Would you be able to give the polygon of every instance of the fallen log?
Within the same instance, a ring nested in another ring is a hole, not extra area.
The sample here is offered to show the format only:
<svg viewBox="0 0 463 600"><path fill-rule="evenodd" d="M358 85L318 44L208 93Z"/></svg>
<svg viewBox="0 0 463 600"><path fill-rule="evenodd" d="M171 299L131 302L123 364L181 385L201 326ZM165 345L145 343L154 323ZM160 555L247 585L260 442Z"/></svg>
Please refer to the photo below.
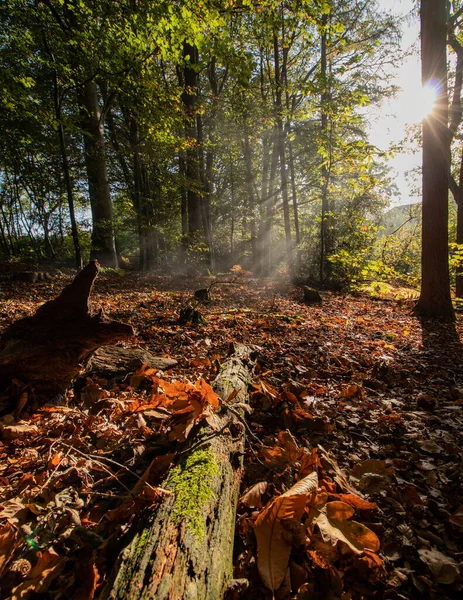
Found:
<svg viewBox="0 0 463 600"><path fill-rule="evenodd" d="M84 376L93 375L109 379L121 378L145 365L149 368L153 368L162 371L170 369L179 363L174 359L160 356L156 356L141 348L126 349L118 346L106 345L97 349L90 357L85 367Z"/></svg>
<svg viewBox="0 0 463 600"><path fill-rule="evenodd" d="M64 393L78 374L83 360L90 352L103 345L130 338L133 334L132 326L115 321L106 321L101 311L97 314L91 314L89 307L89 299L99 267L97 261L93 261L78 273L72 283L65 287L58 297L40 306L34 315L14 322L3 334L0 341L0 413L14 410L19 413L27 403L35 407Z"/></svg>
<svg viewBox="0 0 463 600"><path fill-rule="evenodd" d="M240 405L248 403L248 387L255 358L249 348L240 345L223 364L212 386L223 400L229 398L232 411L226 410L220 415L221 433L211 437L203 428L191 441L191 450L171 471L162 487L173 492L145 521L137 524L132 539L120 555L112 574L100 596L100 600L118 599L145 600L218 600L222 598L232 571L232 558L236 510L242 472L242 461L245 439L245 431L240 420L232 420ZM222 431L228 422L229 432ZM202 445L200 440L206 438L208 443Z"/></svg>

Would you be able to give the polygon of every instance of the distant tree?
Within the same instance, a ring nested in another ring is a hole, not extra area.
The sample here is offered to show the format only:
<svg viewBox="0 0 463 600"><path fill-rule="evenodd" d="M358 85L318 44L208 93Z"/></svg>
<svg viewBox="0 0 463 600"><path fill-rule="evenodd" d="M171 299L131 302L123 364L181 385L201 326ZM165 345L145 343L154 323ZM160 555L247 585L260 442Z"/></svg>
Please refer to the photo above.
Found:
<svg viewBox="0 0 463 600"><path fill-rule="evenodd" d="M421 0L421 46L422 84L436 87L437 97L434 110L423 120L422 154L422 258L421 293L415 309L420 314L448 319L454 319L454 313L450 292L448 241L448 181L450 165L450 153L448 121L447 56L447 0Z"/></svg>

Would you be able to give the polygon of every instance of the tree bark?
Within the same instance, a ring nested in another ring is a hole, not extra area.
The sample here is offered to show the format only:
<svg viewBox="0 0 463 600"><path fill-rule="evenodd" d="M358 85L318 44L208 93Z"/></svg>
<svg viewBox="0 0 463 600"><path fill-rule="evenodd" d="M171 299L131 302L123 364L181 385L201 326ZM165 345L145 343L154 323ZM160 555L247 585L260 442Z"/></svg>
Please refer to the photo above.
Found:
<svg viewBox="0 0 463 600"><path fill-rule="evenodd" d="M189 139L189 143L186 153L186 165L188 220L188 232L189 236L193 236L202 230L202 216L200 190L201 186L199 166L199 157L198 140L196 119L197 99L198 75L196 69L198 62L198 52L195 47L185 42L183 50L183 55L185 63L183 76L184 82L184 91L182 97L185 110L186 134Z"/></svg>
<svg viewBox="0 0 463 600"><path fill-rule="evenodd" d="M421 45L422 79L423 85L429 84L440 85L434 111L424 119L423 126L422 221L422 257L421 294L415 309L420 314L454 320L454 313L451 300L448 255L448 182L450 162L450 140L448 125L448 105L446 48L447 42L447 13L446 0L421 0Z"/></svg>
<svg viewBox="0 0 463 600"><path fill-rule="evenodd" d="M112 204L111 200L106 159L103 123L99 105L97 86L94 81L86 81L79 90L78 95L84 143L86 165L93 225L91 258L96 259L104 266L116 268L118 264L115 241Z"/></svg>
<svg viewBox="0 0 463 600"><path fill-rule="evenodd" d="M12 324L2 336L0 346L0 412L16 409L17 412L24 408L17 403L26 401L34 407L66 391L80 371L83 359L93 350L101 346L129 338L134 334L131 326L118 322L104 320L102 313L91 315L89 308L89 299L94 281L98 272L98 263L93 261L77 274L73 282L66 287L58 297L43 304L33 316L24 318Z"/></svg>
<svg viewBox="0 0 463 600"><path fill-rule="evenodd" d="M328 218L327 214L329 211L328 199L329 171L326 165L326 158L321 168L321 178L322 182L321 197L320 247L320 255L319 276L320 282L324 283L329 268L329 264L327 260L327 256L330 250L328 242ZM322 89L320 102L321 110L321 135L324 143L327 144L328 134L328 121L327 104L329 97L328 89L327 54L327 35L325 30L321 37L321 77ZM326 27L328 22L328 16L323 14L322 23L323 27Z"/></svg>
<svg viewBox="0 0 463 600"><path fill-rule="evenodd" d="M210 488L213 494L200 509L205 532L201 536L193 531L187 519L178 520L176 508L182 500L179 486L173 490L168 478L163 487L175 491L146 522L138 524L134 537L122 553L111 578L100 596L100 600L118 599L145 600L218 600L222 597L231 572L236 509L242 471L242 454L244 447L244 430L239 422L229 426L233 434L222 433L210 440L207 450L216 465L216 471L210 481ZM213 385L216 392L225 400L233 391L239 390L232 403L247 403L251 369L254 362L251 349L239 345L231 357L225 361ZM227 411L221 418L221 424L225 426L231 414ZM204 445L197 450L193 448L188 460L195 457L195 452L204 452ZM192 446L199 441L200 437L195 437Z"/></svg>
<svg viewBox="0 0 463 600"><path fill-rule="evenodd" d="M77 269L81 269L83 265L83 259L80 244L78 228L75 213L75 209L73 187L69 165L64 128L62 120L61 102L59 96L59 88L57 72L54 69L53 76L55 114L58 123L57 128L58 133L61 157L64 181L65 185L71 225L71 230L75 254L75 263ZM51 57L53 56L50 51Z"/></svg>
<svg viewBox="0 0 463 600"><path fill-rule="evenodd" d="M460 164L459 183L455 199L457 206L456 240L458 252L460 254L460 248L463 248L463 152L462 154ZM463 298L463 264L459 264L456 269L455 276L455 293L457 298Z"/></svg>
<svg viewBox="0 0 463 600"><path fill-rule="evenodd" d="M274 56L275 78L275 103L277 134L277 142L280 164L280 175L284 222L287 262L290 273L294 275L294 264L291 231L290 215L288 193L288 182L286 165L285 146L285 134L283 125L282 104L282 84L280 68L278 37L274 32Z"/></svg>
<svg viewBox="0 0 463 600"><path fill-rule="evenodd" d="M259 268L259 261L258 242L256 232L255 214L256 200L256 196L254 188L254 182L252 162L252 154L248 131L246 130L244 136L244 147L245 177L248 203L248 213L250 226L251 242L251 251L253 270L258 272Z"/></svg>

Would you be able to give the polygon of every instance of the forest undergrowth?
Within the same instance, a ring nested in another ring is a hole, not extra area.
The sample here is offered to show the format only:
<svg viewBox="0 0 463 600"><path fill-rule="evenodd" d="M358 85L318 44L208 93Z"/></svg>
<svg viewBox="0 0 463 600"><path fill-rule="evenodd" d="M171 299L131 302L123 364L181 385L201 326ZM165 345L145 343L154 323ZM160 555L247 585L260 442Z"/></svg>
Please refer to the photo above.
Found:
<svg viewBox="0 0 463 600"><path fill-rule="evenodd" d="M176 366L160 374L143 369L119 382L94 377L38 410L0 419L0 597L92 600L99 595L117 554L121 538L133 522L163 500L156 476L137 497L129 494L157 456L161 478L162 456L172 457L182 441L169 434L171 412L147 405L147 388L154 380L173 396L193 388L207 391L232 343L242 343L257 349L258 359L250 392L251 413L245 417L254 435L248 442L235 534L234 577L237 581L228 598L271 599L273 593L262 583L269 565L258 565L254 525L267 506L304 477L317 470L320 486L301 514L284 522L284 543L291 547L287 574L274 598L312 599L415 598L461 598L463 549L462 451L463 445L463 357L461 343L463 317L458 314L456 324L421 321L412 312L410 303L322 291L322 304L304 304L302 291L284 280L256 279L240 271L216 278L174 277L107 272L98 277L91 302L110 317L133 325L137 336L130 345L179 361ZM57 295L69 280L62 276L41 283L2 282L0 293L0 332L20 317L32 314L43 302ZM204 323L179 325L179 312L188 305L202 312ZM269 539L270 561L280 561L278 540ZM192 294L199 288L209 288L210 301L197 301Z"/></svg>

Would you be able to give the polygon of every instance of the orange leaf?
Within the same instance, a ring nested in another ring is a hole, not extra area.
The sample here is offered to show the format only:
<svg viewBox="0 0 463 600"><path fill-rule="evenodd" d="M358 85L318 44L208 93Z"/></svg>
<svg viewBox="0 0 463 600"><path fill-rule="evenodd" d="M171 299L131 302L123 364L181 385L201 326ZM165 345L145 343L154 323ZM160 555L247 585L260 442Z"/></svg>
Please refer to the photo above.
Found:
<svg viewBox="0 0 463 600"><path fill-rule="evenodd" d="M257 518L255 525L255 532L258 549L258 570L264 584L271 590L275 590L280 587L285 577L288 565L291 547L282 537L284 529L282 521L286 519L301 519L309 494L316 490L318 483L317 473L312 473L279 497L275 498L269 502Z"/></svg>
<svg viewBox="0 0 463 600"><path fill-rule="evenodd" d="M196 382L195 386L201 393L206 402L210 403L214 409L218 409L219 405L219 401L218 396L211 386L203 379L201 379Z"/></svg>
<svg viewBox="0 0 463 600"><path fill-rule="evenodd" d="M380 542L376 534L361 523L349 520L355 511L350 505L337 501L327 503L324 507L313 520L313 524L318 525L324 541L329 541L334 545L339 541L344 541L357 555L367 549L377 553L380 547Z"/></svg>
<svg viewBox="0 0 463 600"><path fill-rule="evenodd" d="M353 494L330 494L330 496L338 498L341 501L357 509L362 510L371 510L377 508L377 504L373 502L368 502L357 496Z"/></svg>

